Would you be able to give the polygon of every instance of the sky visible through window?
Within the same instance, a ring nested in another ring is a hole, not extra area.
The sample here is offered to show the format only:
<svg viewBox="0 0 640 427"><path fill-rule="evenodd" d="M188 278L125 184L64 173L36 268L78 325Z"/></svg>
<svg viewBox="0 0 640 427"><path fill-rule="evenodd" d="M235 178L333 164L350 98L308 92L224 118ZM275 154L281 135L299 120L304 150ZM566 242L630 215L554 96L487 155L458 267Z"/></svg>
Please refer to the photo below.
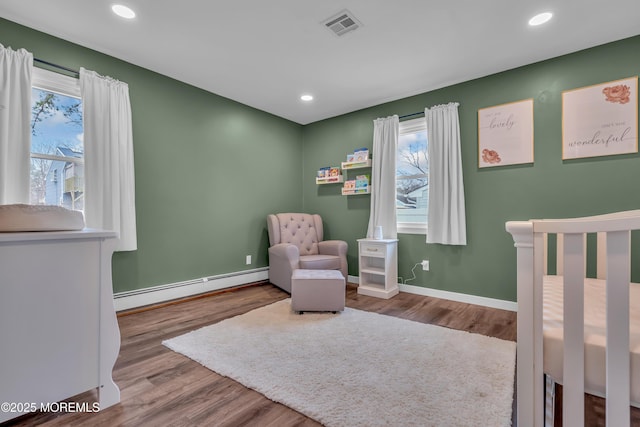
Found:
<svg viewBox="0 0 640 427"><path fill-rule="evenodd" d="M83 209L84 180L83 163L83 142L82 107L80 99L39 89L33 87L31 110L32 114L31 131L32 136L31 147L31 180L30 203L35 204L51 204L79 210ZM44 158L40 155L57 156L57 159Z"/></svg>
<svg viewBox="0 0 640 427"><path fill-rule="evenodd" d="M407 223L425 223L427 218L428 170L427 137L427 132L427 130L401 134L398 140L397 163L396 189L397 196L396 205L398 222Z"/></svg>
<svg viewBox="0 0 640 427"><path fill-rule="evenodd" d="M81 103L79 99L65 95L57 94L39 89L33 87L32 92L32 153L55 154L56 147L60 146L73 149L75 151L83 152L83 135ZM40 108L44 96L53 96L52 102ZM39 122L33 123L34 118L38 113ZM79 106L78 110L74 109L75 104Z"/></svg>

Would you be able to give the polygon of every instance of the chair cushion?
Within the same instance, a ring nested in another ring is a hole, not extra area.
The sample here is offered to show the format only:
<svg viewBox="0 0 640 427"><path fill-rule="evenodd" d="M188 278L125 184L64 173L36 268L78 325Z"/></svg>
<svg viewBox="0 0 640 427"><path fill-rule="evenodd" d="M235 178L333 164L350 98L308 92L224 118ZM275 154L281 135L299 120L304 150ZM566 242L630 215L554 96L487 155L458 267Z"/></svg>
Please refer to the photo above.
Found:
<svg viewBox="0 0 640 427"><path fill-rule="evenodd" d="M307 255L305 256L300 256L300 260L299 265L301 269L326 270L339 270L341 267L341 260L339 256L327 255Z"/></svg>

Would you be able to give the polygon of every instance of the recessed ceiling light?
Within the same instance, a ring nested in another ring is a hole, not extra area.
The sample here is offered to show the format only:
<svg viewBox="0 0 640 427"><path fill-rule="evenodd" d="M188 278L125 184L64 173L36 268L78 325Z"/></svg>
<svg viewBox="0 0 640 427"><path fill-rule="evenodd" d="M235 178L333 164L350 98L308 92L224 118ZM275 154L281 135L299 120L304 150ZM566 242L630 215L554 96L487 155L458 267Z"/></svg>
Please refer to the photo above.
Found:
<svg viewBox="0 0 640 427"><path fill-rule="evenodd" d="M313 100L314 99L312 95L308 94L305 94L300 97L300 98L303 102L304 101L308 102Z"/></svg>
<svg viewBox="0 0 640 427"><path fill-rule="evenodd" d="M536 26L541 25L547 22L552 18L553 14L550 12L545 12L536 15L530 19L528 23L529 23L530 26Z"/></svg>
<svg viewBox="0 0 640 427"><path fill-rule="evenodd" d="M118 4L116 4L112 6L112 11L117 15L123 18L128 19L133 19L136 15L134 11L130 8L126 6Z"/></svg>

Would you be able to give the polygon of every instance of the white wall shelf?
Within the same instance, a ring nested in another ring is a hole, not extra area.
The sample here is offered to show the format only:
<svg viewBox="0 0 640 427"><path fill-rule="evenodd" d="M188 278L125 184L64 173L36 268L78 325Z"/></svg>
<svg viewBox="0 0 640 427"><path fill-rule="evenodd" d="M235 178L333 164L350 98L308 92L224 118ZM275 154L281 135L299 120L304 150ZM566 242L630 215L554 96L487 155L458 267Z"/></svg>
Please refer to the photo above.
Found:
<svg viewBox="0 0 640 427"><path fill-rule="evenodd" d="M362 195L371 194L371 187L369 184L369 186L356 189L347 189L343 188L342 191L342 195L348 196L357 195Z"/></svg>
<svg viewBox="0 0 640 427"><path fill-rule="evenodd" d="M343 183L344 179L343 175L339 175L337 176L333 176L321 178L316 178L316 184L320 185L327 184Z"/></svg>
<svg viewBox="0 0 640 427"><path fill-rule="evenodd" d="M344 170L353 169L357 169L371 167L371 159L367 159L366 161L346 162L342 162L340 167Z"/></svg>

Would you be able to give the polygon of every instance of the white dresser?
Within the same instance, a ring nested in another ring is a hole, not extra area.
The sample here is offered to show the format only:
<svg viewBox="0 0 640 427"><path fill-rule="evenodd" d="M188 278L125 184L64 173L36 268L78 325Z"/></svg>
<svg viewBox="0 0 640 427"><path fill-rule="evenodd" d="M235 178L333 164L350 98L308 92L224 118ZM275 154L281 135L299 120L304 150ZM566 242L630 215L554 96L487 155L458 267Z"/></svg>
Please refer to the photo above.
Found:
<svg viewBox="0 0 640 427"><path fill-rule="evenodd" d="M370 296L388 299L396 295L399 291L397 273L397 239L358 239L359 251L359 282L358 293Z"/></svg>
<svg viewBox="0 0 640 427"><path fill-rule="evenodd" d="M80 231L50 232L0 233L0 402L39 404L54 403L98 387L100 410L120 402L120 392L112 378L112 372L120 347L120 335L114 308L111 272L111 260L116 241L115 232L85 229ZM15 404L11 411L0 411L0 422L22 415Z"/></svg>

